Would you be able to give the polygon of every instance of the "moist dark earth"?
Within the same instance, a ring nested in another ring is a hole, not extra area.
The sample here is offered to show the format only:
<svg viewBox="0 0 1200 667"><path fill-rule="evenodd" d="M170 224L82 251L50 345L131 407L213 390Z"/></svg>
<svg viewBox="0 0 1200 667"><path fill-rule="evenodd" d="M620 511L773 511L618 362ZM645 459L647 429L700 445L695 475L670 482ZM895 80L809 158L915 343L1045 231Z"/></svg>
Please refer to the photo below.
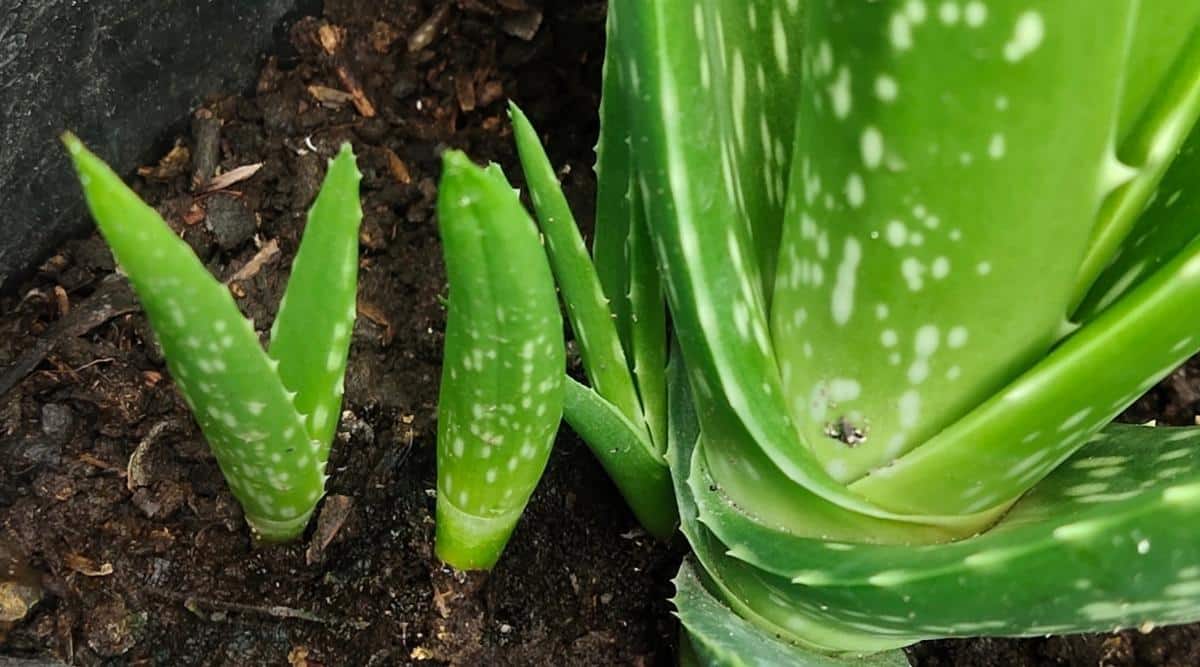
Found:
<svg viewBox="0 0 1200 667"><path fill-rule="evenodd" d="M305 537L293 545L256 548L206 446L172 383L144 318L98 236L67 242L16 294L0 299L0 599L0 654L85 665L665 665L674 663L677 626L666 600L685 545L660 545L643 533L585 447L564 427L539 488L496 570L488 577L454 575L432 556L435 424L446 289L434 213L440 152L458 147L479 161L496 161L520 184L504 101L519 102L540 130L585 232L595 193L593 166L605 7L603 1L467 0L447 2L327 0L322 17L298 20L250 93L211 97L163 141L162 161L142 168L132 182L229 288L261 334L269 330L325 162L344 140L353 143L364 176L359 299L342 419L330 464L329 494ZM925 642L909 651L917 665L1200 665L1200 628L1183 627L1082 637ZM1200 365L1193 362L1144 397L1125 417L1191 425L1200 402ZM232 182L220 175L261 163L251 177Z"/></svg>

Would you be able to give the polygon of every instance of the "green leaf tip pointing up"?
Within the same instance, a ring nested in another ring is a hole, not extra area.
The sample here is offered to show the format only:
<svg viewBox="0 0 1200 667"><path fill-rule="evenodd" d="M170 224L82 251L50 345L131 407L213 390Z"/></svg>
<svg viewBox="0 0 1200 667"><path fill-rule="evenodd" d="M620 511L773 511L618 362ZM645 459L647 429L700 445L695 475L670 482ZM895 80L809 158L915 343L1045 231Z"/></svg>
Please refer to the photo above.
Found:
<svg viewBox="0 0 1200 667"><path fill-rule="evenodd" d="M354 313L358 227L362 216L357 197L360 177L348 144L331 163L324 185L314 205L274 331L271 354L264 351L252 323L242 315L227 288L212 277L187 244L105 164L69 132L61 137L72 159L93 217L135 290L164 351L170 373L201 428L257 539L268 542L290 541L301 534L324 491L326 461L341 398L344 371ZM307 344L295 342L302 328Z"/></svg>
<svg viewBox="0 0 1200 667"><path fill-rule="evenodd" d="M562 413L565 358L561 318L552 276L536 228L498 167L479 168L459 151L446 152L437 208L450 290L439 410L437 448L438 476L436 553L443 561L461 570L490 569L498 559L546 465Z"/></svg>
<svg viewBox="0 0 1200 667"><path fill-rule="evenodd" d="M584 439L621 492L644 529L664 541L674 534L678 520L665 461L666 399L665 393L666 339L665 307L644 221L634 215L626 242L633 261L627 283L628 292L615 297L606 293L597 267L593 264L551 164L530 121L515 104L509 104L515 139L549 257L592 388L568 381L563 418ZM613 303L626 306L629 320L622 323L627 334L624 340L619 333Z"/></svg>

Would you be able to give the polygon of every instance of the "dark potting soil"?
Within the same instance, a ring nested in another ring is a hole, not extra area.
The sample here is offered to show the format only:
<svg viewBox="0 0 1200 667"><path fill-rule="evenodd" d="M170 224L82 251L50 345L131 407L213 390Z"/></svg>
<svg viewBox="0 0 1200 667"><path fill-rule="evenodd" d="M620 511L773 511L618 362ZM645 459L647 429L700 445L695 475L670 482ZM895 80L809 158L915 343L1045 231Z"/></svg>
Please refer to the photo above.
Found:
<svg viewBox="0 0 1200 667"><path fill-rule="evenodd" d="M98 237L68 243L14 296L0 300L0 558L0 612L0 655L54 657L75 664L254 665L389 665L393 664L538 665L672 664L676 629L667 600L683 548L645 537L586 448L564 427L545 475L498 568L488 577L458 577L440 567L432 555L435 423L445 287L433 209L441 150L459 147L478 160L495 160L520 184L504 101L517 100L541 131L584 228L594 204L593 152L603 40L604 0L459 0L452 2L327 0L324 16L294 26L289 53L267 61L253 94L208 99L161 161L142 170L134 184L231 289L260 332L268 331L325 161L344 140L353 142L364 175L359 310L346 383L345 409L330 464L329 494L304 539L293 545L253 549L239 510L169 377L146 323ZM1138 633L1032 640L927 641L910 652L919 665L1200 665L1200 629L1188 626ZM1133 419L1192 423L1200 397L1191 366L1166 380L1131 411ZM261 163L261 169L245 180L223 184L213 174Z"/></svg>

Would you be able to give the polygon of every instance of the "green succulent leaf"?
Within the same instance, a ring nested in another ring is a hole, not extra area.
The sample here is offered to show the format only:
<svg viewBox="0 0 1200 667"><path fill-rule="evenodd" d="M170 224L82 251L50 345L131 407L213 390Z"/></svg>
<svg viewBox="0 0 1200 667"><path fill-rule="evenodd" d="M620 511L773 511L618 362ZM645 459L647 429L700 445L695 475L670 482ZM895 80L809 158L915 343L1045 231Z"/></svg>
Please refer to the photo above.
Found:
<svg viewBox="0 0 1200 667"><path fill-rule="evenodd" d="M349 143L343 145L336 158L330 161L325 183L312 207L279 311L271 330L269 355L279 362L278 373L285 387L295 393L295 408L303 415L311 438L324 444L318 458L326 461L340 412L346 364L356 313L358 254L358 231L362 217L359 195L360 175Z"/></svg>
<svg viewBox="0 0 1200 667"><path fill-rule="evenodd" d="M1114 152L1122 78L1136 3L1119 2L1098 13L1090 3L1058 2L1032 8L1018 3L978 3L979 10L951 21L937 12L914 12L905 1L866 4L811 3L808 16L805 90L798 108L800 126L781 251L791 271L778 273L771 322L784 386L798 430L832 476L847 483L917 447L995 392L1042 355L1058 340L1069 310L1077 271L1102 200L1132 175ZM861 431L863 440L852 447L834 433ZM1037 266L1038 280L1028 280L1029 268Z"/></svg>
<svg viewBox="0 0 1200 667"><path fill-rule="evenodd" d="M438 201L439 227L443 241L450 294L439 408L438 438L437 555L457 569L489 569L496 563L546 465L562 413L565 358L561 320L553 278L535 226L499 168L480 169L459 151L446 152Z"/></svg>
<svg viewBox="0 0 1200 667"><path fill-rule="evenodd" d="M1200 124L1192 132L1160 183L1157 193L1139 219L1135 228L1105 270L1093 284L1090 292L1074 315L1076 321L1086 323L1155 273L1162 265L1173 258L1200 234L1200 188L1195 187L1200 180Z"/></svg>
<svg viewBox="0 0 1200 667"><path fill-rule="evenodd" d="M757 240L770 235L771 222L753 223L742 212L782 206L783 191L772 185L778 178L737 180L731 160L762 134L775 155L776 138L790 145L789 127L774 127L764 98L789 88L770 86L786 70L794 75L799 64L798 45L799 3L776 7L766 3L711 2L700 4L613 2L610 7L607 72L617 71L635 94L626 98L637 107L624 110L633 127L628 138L602 129L602 154L625 141L636 147L637 182L645 200L646 213L673 320L696 391L705 407L700 416L715 453L710 459L743 471L768 462L805 489L783 511L804 511L806 493L857 512L887 516L831 478L809 448L798 445L772 348ZM752 61L732 51L742 45L760 42L752 26L771 27L772 45ZM712 94L720 81L729 81L747 100ZM745 116L743 103L757 114ZM753 136L737 127L757 129Z"/></svg>
<svg viewBox="0 0 1200 667"><path fill-rule="evenodd" d="M293 391L282 382L276 370L280 363L266 354L251 323L242 316L227 288L211 276L186 243L177 237L153 209L140 200L99 158L87 151L76 137L67 133L63 138L78 173L90 209L102 233L133 286L162 347L171 375L201 428L232 491L257 537L266 541L287 541L301 534L324 489L328 436L322 441L310 433L295 404ZM326 212L343 223L335 236L357 237L357 179L348 184L344 174L354 173L353 156L345 151L322 187L339 194ZM334 234L323 236L333 244Z"/></svg>
<svg viewBox="0 0 1200 667"><path fill-rule="evenodd" d="M754 541L755 548L775 552L775 562L791 564L778 572L766 572L743 561L738 550L712 538L696 510L695 485L687 482L697 450L686 444L696 435L686 394L680 399L673 379L671 463L685 532L714 585L740 614L773 633L829 651L874 650L932 637L987 635L1026 635L1092 631L1186 621L1200 612L1200 548L1186 529L1200 508L1200 429L1156 429L1112 425L1014 505L998 525L974 538L936 545L884 545L811 539ZM1138 576L1128 574L1133 562Z"/></svg>
<svg viewBox="0 0 1200 667"><path fill-rule="evenodd" d="M666 307L647 224L640 189L636 189L634 215L630 223L630 235L628 241L631 271L628 297L631 311L629 346L633 364L633 372L641 402L644 419L650 432L650 439L661 455L666 450L666 401L665 370L667 359L667 338Z"/></svg>
<svg viewBox="0 0 1200 667"><path fill-rule="evenodd" d="M795 665L799 667L907 667L909 663L902 651L894 651L864 655L832 656L809 651L796 645L784 642L733 614L731 610L705 589L702 579L703 571L698 569L689 561L685 560L674 581L676 594L673 600L696 664L708 667L775 667L781 665Z"/></svg>
<svg viewBox="0 0 1200 667"><path fill-rule="evenodd" d="M1142 212L1200 114L1200 47L1200 4L1168 8L1160 4L1145 6L1138 12L1136 30L1127 63L1118 148L1120 160L1134 169L1133 177L1109 196L1100 210L1088 250L1081 264L1075 290L1075 302L1081 301L1097 277L1111 262Z"/></svg>
<svg viewBox="0 0 1200 667"><path fill-rule="evenodd" d="M596 454L648 532L665 539L673 533L676 519L664 459L666 422L665 393L666 335L665 307L650 241L641 215L640 198L635 198L628 227L629 275L621 278L627 290L618 297L629 315L624 343L600 278L587 252L567 202L533 126L515 104L509 108L517 144L550 260L580 349L586 373L595 392L568 381L566 418ZM632 373L627 360L626 349L632 352Z"/></svg>
<svg viewBox="0 0 1200 667"><path fill-rule="evenodd" d="M681 529L693 549L693 556L706 574L706 588L719 597L741 617L750 621L770 634L810 651L836 653L848 651L870 653L895 649L918 640L917 635L889 633L879 635L862 632L834 620L817 616L822 610L799 594L790 580L756 568L726 554L728 548L701 523L697 506L689 485L691 466L701 428L683 362L684 356L678 346L672 352L668 375L669 423L668 461L679 510Z"/></svg>
<svg viewBox="0 0 1200 667"><path fill-rule="evenodd" d="M571 211L535 130L517 105L509 105L516 142L540 226L546 241L546 251L567 304L568 316L579 344L585 370L596 391L620 409L627 418L635 423L642 422L642 411L619 337L605 296Z"/></svg>
<svg viewBox="0 0 1200 667"><path fill-rule="evenodd" d="M673 534L678 521L669 475L664 458L650 445L644 430L630 421L614 406L592 390L567 377L563 418L588 444L618 488L643 527L654 536L665 540Z"/></svg>
<svg viewBox="0 0 1200 667"><path fill-rule="evenodd" d="M851 489L896 512L947 514L978 512L1012 500L1072 454L1087 438L1200 348L1200 313L1192 306L1200 296L1200 241L1193 241L1158 272L1061 344L1033 368L963 418L905 456L851 485Z"/></svg>

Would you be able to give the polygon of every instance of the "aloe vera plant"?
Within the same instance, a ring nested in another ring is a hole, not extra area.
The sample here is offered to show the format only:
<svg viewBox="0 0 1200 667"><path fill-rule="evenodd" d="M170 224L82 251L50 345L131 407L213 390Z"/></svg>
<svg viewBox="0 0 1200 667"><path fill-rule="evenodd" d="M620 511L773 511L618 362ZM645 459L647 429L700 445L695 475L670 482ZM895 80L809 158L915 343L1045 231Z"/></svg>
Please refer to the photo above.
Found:
<svg viewBox="0 0 1200 667"><path fill-rule="evenodd" d="M1154 429L1109 424L1142 393L1200 348L1200 80L1200 5L1115 0L1100 11L1090 2L751 0L614 0L609 4L595 241L590 262L528 120L514 112L515 134L551 260L593 387L568 382L564 416L590 444L643 522L662 535L665 471L693 554L676 580L686 659L712 664L905 664L897 648L925 638L1082 632L1200 620L1200 544L1188 528L1200 514L1200 428ZM676 345L669 345L662 304L665 295Z"/></svg>
<svg viewBox="0 0 1200 667"><path fill-rule="evenodd" d="M360 175L348 143L330 163L325 181L314 203L279 311L271 330L269 350L264 350L252 322L241 315L227 287L214 278L182 239L106 165L70 133L62 137L78 173L92 215L139 298L164 353L172 378L196 419L256 538L265 542L289 541L302 533L325 488L325 469L342 402L344 373L356 311Z"/></svg>
<svg viewBox="0 0 1200 667"><path fill-rule="evenodd" d="M545 467L562 414L565 355L561 319L551 273L535 227L499 167L478 168L461 152L446 152L437 207L450 291L438 417L437 455L436 552L442 560L460 570L491 569L498 560Z"/></svg>

